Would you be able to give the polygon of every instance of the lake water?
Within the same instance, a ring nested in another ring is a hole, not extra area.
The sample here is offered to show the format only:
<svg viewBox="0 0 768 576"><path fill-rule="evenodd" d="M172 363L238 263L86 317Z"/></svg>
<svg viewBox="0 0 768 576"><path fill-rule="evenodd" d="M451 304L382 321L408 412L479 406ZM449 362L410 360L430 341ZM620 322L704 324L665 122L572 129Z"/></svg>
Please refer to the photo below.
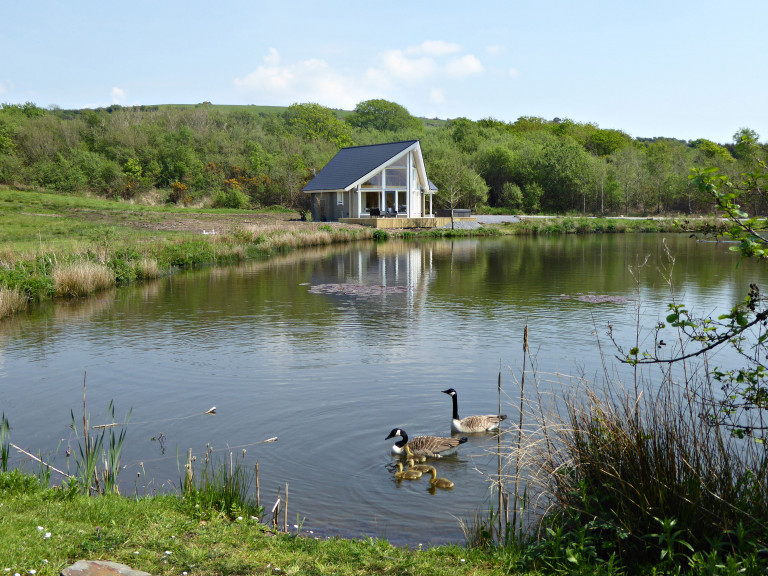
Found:
<svg viewBox="0 0 768 576"><path fill-rule="evenodd" d="M279 487L289 483L289 521L318 536L381 537L412 546L464 541L458 518L467 521L490 504L491 491L487 476L496 471L495 436L471 436L455 456L436 463L440 475L455 481L454 490L429 493L427 480L397 483L391 471L389 430L398 426L412 435L450 435L451 400L440 391L452 386L458 391L460 416L497 411L497 379L501 370L504 412L516 423L524 325L530 326L530 346L540 373L593 374L599 380L602 372L597 335L610 362L615 352L604 335L609 322L619 343L633 344L638 297L644 328L665 317L670 288L658 268L667 266L663 241L676 259L671 274L677 298L701 314L718 313L742 299L750 282L765 286L766 270L750 261L740 264L728 244L698 243L684 235L570 236L563 237L372 243L304 251L266 261L193 272L107 293L85 301L48 303L23 316L0 322L0 410L10 419L12 442L49 460L56 467L74 472L64 451L77 447L69 416L82 417L82 387L85 378L91 424L107 423L106 408L113 399L119 421L132 409L123 456L122 492L143 494L176 489L187 450L201 458L209 444L221 458L231 451L249 467L259 462L262 504L270 508ZM36 466L14 452L14 462L33 472ZM649 258L635 280L629 269L638 265ZM216 415L202 414L216 405ZM278 442L260 443L277 435Z"/></svg>

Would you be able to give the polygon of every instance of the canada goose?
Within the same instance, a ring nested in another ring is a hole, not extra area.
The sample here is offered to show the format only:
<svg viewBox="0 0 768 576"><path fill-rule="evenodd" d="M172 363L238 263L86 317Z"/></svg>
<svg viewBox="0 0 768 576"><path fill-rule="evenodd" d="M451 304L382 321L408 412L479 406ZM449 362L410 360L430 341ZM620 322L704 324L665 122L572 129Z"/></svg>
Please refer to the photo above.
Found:
<svg viewBox="0 0 768 576"><path fill-rule="evenodd" d="M448 437L426 436L419 436L409 440L408 435L401 429L397 428L392 430L386 439L401 435L401 439L393 445L391 450L394 455L403 455L406 451L406 445L417 456L421 455L432 458L440 458L451 453L455 452L459 445L467 442L467 437L456 438Z"/></svg>
<svg viewBox="0 0 768 576"><path fill-rule="evenodd" d="M400 480L404 479L409 480L415 480L421 478L423 472L411 469L403 470L403 464L399 460L396 464L397 470L394 477Z"/></svg>
<svg viewBox="0 0 768 576"><path fill-rule="evenodd" d="M443 489L450 489L454 487L454 483L448 479L442 478L437 477L437 472L434 466L430 466L430 470L426 471L432 476L429 481L432 486Z"/></svg>
<svg viewBox="0 0 768 576"><path fill-rule="evenodd" d="M415 464L413 459L409 458L406 462L409 470L414 470L418 471L422 473L428 472L433 467L429 465L423 464Z"/></svg>
<svg viewBox="0 0 768 576"><path fill-rule="evenodd" d="M406 460L413 460L415 464L415 462L422 463L426 461L426 456L422 454L418 455L414 455L407 443L405 446L405 452Z"/></svg>
<svg viewBox="0 0 768 576"><path fill-rule="evenodd" d="M451 431L455 433L462 433L485 432L492 431L498 429L501 421L508 417L505 415L478 415L470 416L460 419L458 413L458 409L457 392L452 388L442 391L452 397L453 407L453 414L451 424Z"/></svg>

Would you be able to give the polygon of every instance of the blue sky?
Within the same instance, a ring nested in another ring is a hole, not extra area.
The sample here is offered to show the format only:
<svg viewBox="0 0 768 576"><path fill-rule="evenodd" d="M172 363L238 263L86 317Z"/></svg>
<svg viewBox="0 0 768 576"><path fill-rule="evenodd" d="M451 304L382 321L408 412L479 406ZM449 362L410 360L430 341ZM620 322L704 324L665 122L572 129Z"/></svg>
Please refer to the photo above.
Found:
<svg viewBox="0 0 768 576"><path fill-rule="evenodd" d="M130 2L0 0L0 102L71 108L187 103L286 105L296 102L315 102L334 108L351 109L360 101L378 97L397 102L419 117L515 120L521 116L560 117L622 130L635 137L705 138L725 144L742 126L757 131L762 142L768 141L768 2L764 0L613 0L518 0L346 2L333 0L209 1L134 0Z"/></svg>

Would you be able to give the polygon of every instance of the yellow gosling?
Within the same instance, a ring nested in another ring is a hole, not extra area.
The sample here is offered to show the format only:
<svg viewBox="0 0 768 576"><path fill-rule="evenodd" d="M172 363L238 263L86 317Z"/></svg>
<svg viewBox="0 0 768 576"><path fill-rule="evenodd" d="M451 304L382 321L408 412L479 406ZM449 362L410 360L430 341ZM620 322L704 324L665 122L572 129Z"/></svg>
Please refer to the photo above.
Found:
<svg viewBox="0 0 768 576"><path fill-rule="evenodd" d="M395 472L395 478L402 480L415 480L421 478L422 472L415 470L407 469L409 470L403 470L403 463L398 461L396 464L397 468L397 472Z"/></svg>
<svg viewBox="0 0 768 576"><path fill-rule="evenodd" d="M430 466L430 470L428 472L431 476L429 481L432 486L443 489L451 489L454 487L454 483L448 479L442 478L437 477L437 473L436 469L432 466Z"/></svg>

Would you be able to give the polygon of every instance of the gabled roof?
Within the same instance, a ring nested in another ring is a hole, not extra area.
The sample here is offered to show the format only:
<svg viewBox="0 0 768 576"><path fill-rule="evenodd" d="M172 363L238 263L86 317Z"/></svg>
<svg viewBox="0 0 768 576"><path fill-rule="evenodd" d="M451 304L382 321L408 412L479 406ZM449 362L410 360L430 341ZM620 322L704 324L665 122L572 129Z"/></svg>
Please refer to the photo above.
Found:
<svg viewBox="0 0 768 576"><path fill-rule="evenodd" d="M321 191L348 190L369 175L373 173L396 157L418 144L418 139L400 142L342 148L312 180L303 188L303 192Z"/></svg>

